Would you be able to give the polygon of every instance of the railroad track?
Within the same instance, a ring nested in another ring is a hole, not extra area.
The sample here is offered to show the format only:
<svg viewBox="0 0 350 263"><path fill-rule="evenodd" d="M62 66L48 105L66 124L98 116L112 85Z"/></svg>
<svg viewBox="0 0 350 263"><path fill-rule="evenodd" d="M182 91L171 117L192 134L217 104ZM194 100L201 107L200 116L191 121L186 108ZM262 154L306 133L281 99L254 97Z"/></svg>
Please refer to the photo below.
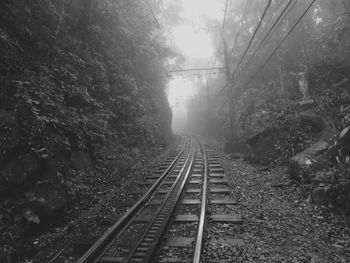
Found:
<svg viewBox="0 0 350 263"><path fill-rule="evenodd" d="M193 137L187 137L178 154L167 161L162 167L164 171L146 178L147 182L153 184L144 196L120 219L77 261L78 263L95 262L107 263L112 262L197 262L204 262L202 251L205 235L206 221L222 223L227 222L239 223L242 219L235 218L234 222L230 216L217 214L208 216L208 206L234 205L234 201L222 197L222 195L229 195L230 191L226 186L227 182L224 178L224 172L216 156L212 153L207 153L200 141Z"/></svg>

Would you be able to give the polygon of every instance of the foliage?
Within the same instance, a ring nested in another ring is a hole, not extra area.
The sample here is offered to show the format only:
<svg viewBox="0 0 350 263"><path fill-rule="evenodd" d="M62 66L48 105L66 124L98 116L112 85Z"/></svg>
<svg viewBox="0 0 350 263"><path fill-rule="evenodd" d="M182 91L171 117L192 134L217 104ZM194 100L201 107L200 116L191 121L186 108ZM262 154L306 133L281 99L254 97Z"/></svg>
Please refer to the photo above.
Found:
<svg viewBox="0 0 350 263"><path fill-rule="evenodd" d="M250 108L242 112L240 119L240 126L248 139L258 136L262 138L271 134L275 137L273 147L273 151L264 154L264 162L286 163L292 156L306 148L309 144L312 133L312 126L308 123L304 123L296 111L296 106L287 102L286 100L280 98L275 100L271 100L263 102L258 100L257 106L251 105Z"/></svg>
<svg viewBox="0 0 350 263"><path fill-rule="evenodd" d="M297 25L291 34L267 64L256 74L266 60L304 11L308 3L298 1L281 23L275 28L258 51L254 53L256 49L288 1L273 1L271 6L254 41L245 58L234 74L235 83L228 83L226 87L234 86L236 93L233 99L233 103L238 110L234 113L239 120L238 124L240 139L252 141L265 137L265 144L261 143L259 147L267 147L269 143L275 145L264 152L264 162L276 161L284 163L297 153L303 150L318 140L322 139L330 142L332 146L327 153L328 159L338 175L336 180L330 180L323 176L316 186L331 192L341 201L348 197L345 190L349 182L349 170L350 152L349 144L339 139L339 134L344 128L349 127L350 101L349 85L350 73L350 31L349 27L350 17L344 6L349 4L345 1L333 2L325 0L317 1L310 10ZM228 11L227 25L224 34L229 47L236 41L231 57L231 70L235 68L250 40L267 2L254 3L248 9L247 18L243 18L242 11L248 1L236 1ZM291 73L301 72L304 64L308 66L307 78L309 82L309 93L314 102L306 111L297 106L301 99L301 93L298 88L298 81ZM212 101L212 107L220 114L212 114L216 118L208 124L209 127L218 120L226 124L230 117L227 105L228 98ZM302 114L319 116L326 125L321 128L314 126L312 121L306 122ZM228 130L230 125L222 126L224 130ZM211 87L218 91L224 84L219 87ZM219 55L218 59L223 63L223 57ZM218 78L210 82L219 82Z"/></svg>
<svg viewBox="0 0 350 263"><path fill-rule="evenodd" d="M49 0L19 1L5 0L0 3L0 194L12 196L9 200L3 200L0 212L0 228L9 227L11 233L18 233L6 241L9 245L11 240L15 244L28 226L42 223L42 219L33 203L42 202L36 196L40 192L37 188L44 182L58 192L47 193L48 186L43 191L58 209L68 200L74 202L85 197L91 185L80 183L85 174L71 172L72 158L77 151L85 152L96 163L100 153L110 146L124 151L118 155L119 164L127 156L150 146L165 145L170 137L171 112L165 96L164 88L166 80L165 66L167 58L171 55L144 2L136 0L111 1L107 0ZM53 213L48 208L46 213Z"/></svg>
<svg viewBox="0 0 350 263"><path fill-rule="evenodd" d="M169 53L164 44L159 40L159 35L154 26L153 21L139 1L67 1L3 1L1 5L0 32L0 70L1 136L1 160L10 161L13 150L18 154L24 151L37 151L47 149L43 157L54 156L58 151L74 149L92 150L111 141L125 143L131 135L138 139L138 145L143 146L150 142L164 143L156 132L160 123L164 109L157 107L165 98L163 89L165 78L163 67L166 58ZM138 122L147 115L152 116L146 122Z"/></svg>

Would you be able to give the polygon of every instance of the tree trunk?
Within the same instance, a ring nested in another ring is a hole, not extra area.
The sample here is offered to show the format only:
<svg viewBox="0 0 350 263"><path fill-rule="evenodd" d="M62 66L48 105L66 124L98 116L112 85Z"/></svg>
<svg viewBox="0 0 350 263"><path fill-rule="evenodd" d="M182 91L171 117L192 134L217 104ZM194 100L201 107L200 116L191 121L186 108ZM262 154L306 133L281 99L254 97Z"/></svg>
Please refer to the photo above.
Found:
<svg viewBox="0 0 350 263"><path fill-rule="evenodd" d="M283 73L281 64L280 66L279 64L278 71L279 75L280 89L280 97L284 97L286 92L285 91L285 86Z"/></svg>

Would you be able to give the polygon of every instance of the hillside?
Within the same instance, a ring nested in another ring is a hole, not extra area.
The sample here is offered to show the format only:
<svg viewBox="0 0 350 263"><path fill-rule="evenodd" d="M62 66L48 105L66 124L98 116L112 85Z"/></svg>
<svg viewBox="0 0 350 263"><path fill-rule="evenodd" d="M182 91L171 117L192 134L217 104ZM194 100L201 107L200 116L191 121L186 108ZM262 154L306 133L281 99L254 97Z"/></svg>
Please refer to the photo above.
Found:
<svg viewBox="0 0 350 263"><path fill-rule="evenodd" d="M13 244L32 223L44 223L68 205L71 206L89 196L88 201L94 203L96 198L91 197L99 190L94 188L97 180L109 182L107 177L112 168L127 172L140 160L147 158L167 145L171 139L171 111L165 95L165 60L172 54L162 41L153 21L139 1L48 1L44 0L26 1L6 1L0 2L0 159L1 229L6 232L9 227L19 230L7 244Z"/></svg>

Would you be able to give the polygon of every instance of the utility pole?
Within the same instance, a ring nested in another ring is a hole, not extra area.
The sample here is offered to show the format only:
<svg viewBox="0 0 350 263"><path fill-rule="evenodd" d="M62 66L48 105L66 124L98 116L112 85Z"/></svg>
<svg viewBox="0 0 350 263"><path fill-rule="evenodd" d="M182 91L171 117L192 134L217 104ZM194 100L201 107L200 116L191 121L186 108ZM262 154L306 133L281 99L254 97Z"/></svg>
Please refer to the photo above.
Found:
<svg viewBox="0 0 350 263"><path fill-rule="evenodd" d="M227 98L229 101L229 117L230 129L229 140L229 144L233 144L236 138L236 132L235 127L236 129L234 113L235 114L236 114L233 109L233 98L234 80L235 82L234 77L230 70L229 51L228 53L227 45L225 40L223 40L224 50L224 56L225 68L227 87Z"/></svg>
<svg viewBox="0 0 350 263"><path fill-rule="evenodd" d="M209 119L210 115L210 94L208 82L208 78L206 81L205 87L206 85L207 104L207 116Z"/></svg>
<svg viewBox="0 0 350 263"><path fill-rule="evenodd" d="M211 118L210 95L209 87L208 83L208 79L207 79L205 84L206 90L207 105L207 109L206 124L205 123L206 127L207 135L210 136L211 132L213 129L211 127Z"/></svg>

